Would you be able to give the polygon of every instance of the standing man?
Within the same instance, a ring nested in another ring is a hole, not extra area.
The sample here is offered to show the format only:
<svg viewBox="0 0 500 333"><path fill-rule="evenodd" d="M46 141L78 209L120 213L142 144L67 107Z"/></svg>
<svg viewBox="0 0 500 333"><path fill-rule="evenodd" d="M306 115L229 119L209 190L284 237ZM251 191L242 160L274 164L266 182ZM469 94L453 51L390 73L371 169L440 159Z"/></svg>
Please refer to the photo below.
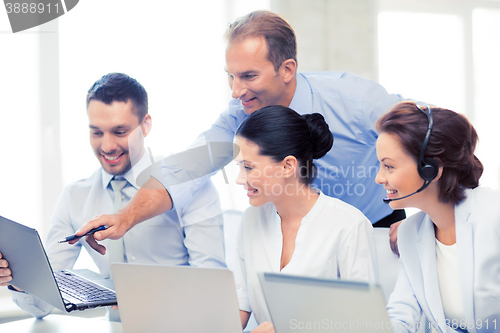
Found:
<svg viewBox="0 0 500 333"><path fill-rule="evenodd" d="M404 98L389 93L377 83L345 72L329 72L297 73L296 38L292 27L279 15L266 11L256 11L236 20L227 30L226 69L233 99L229 103L228 109L224 111L210 129L200 135L199 139L208 142L231 142L240 123L252 112L269 105L281 105L289 107L301 114L319 113L324 116L334 136L334 146L328 154L317 161L318 175L314 184L326 194L340 199L360 209L370 220L374 226L387 226L406 217L403 211L394 211L381 200L386 196L386 191L374 182L379 166L375 150L377 136L374 123L385 110ZM234 158L231 150L212 152L210 163L188 163L193 159L165 159L161 167L152 172L152 176L127 207L114 215L105 215L90 222L79 230L77 234L82 234L100 225L109 225L109 229L93 234L96 240L120 238L131 228L147 218L170 210L173 206L181 208L209 175L201 171L204 167L214 173Z"/></svg>
<svg viewBox="0 0 500 333"><path fill-rule="evenodd" d="M203 184L184 207L164 213L148 219L128 232L122 239L103 242L108 248L96 243L92 237L87 237L87 242L79 241L73 246L58 243L59 240L73 234L87 222L98 214L111 214L116 210L121 202L126 203L139 189L136 179L137 175L151 164L151 157L145 152L144 139L151 130L152 120L148 112L148 102L147 93L143 86L133 78L121 73L112 73L104 76L93 84L87 95L87 110L89 121L90 143L95 154L101 165L89 178L77 181L67 186L60 197L52 218L52 223L46 244L47 254L54 270L72 268L80 253L82 246L86 248L102 275L110 277L110 262L146 263L168 265L188 265L202 267L225 267L223 223L218 193L210 181ZM50 313L53 307L9 286L12 291L14 302L34 316L40 318ZM0 283L7 284L11 279L11 273L8 267L8 258L2 258L0 253ZM100 254L92 250L90 246L98 250Z"/></svg>

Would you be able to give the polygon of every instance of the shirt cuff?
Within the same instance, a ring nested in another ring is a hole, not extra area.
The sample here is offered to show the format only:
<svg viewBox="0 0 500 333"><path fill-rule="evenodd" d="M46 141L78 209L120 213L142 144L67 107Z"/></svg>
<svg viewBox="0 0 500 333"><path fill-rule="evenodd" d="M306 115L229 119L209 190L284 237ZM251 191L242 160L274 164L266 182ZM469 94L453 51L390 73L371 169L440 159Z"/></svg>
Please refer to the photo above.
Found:
<svg viewBox="0 0 500 333"><path fill-rule="evenodd" d="M54 308L50 305L31 295L25 292L20 292L14 289L9 285L9 290L11 290L12 298L13 302L23 310L27 312L33 316L37 318L42 318L47 315L51 313Z"/></svg>
<svg viewBox="0 0 500 333"><path fill-rule="evenodd" d="M252 311L248 298L248 293L243 291L237 290L237 296L240 310L245 311L251 313Z"/></svg>

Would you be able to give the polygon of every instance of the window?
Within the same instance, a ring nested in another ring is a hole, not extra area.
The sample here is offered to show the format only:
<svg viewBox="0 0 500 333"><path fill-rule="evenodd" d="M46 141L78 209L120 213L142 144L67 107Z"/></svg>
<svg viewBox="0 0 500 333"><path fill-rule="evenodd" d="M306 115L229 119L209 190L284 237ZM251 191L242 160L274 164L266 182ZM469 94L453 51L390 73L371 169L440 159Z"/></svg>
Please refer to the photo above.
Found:
<svg viewBox="0 0 500 333"><path fill-rule="evenodd" d="M500 139L498 128L500 121L500 108L497 97L500 90L500 86L497 81L500 76L500 65L497 60L500 59L500 40L497 33L500 29L500 8L492 9L488 9L478 8L473 11L473 29L474 81L475 110L474 119L474 124L479 134L480 141L477 155L485 166L485 170L481 180L481 184L497 188L500 186L500 157L498 153L498 143Z"/></svg>
<svg viewBox="0 0 500 333"><path fill-rule="evenodd" d="M499 90L497 81L500 74L500 41L496 33L500 28L500 2L479 0L443 1L381 0L379 16L379 49L380 81L389 91L401 93L406 97L448 108L465 114L473 124L478 132L480 140L476 154L483 163L485 170L481 179L481 185L498 189L500 185L500 158L496 153L499 140L497 125L500 115L496 96Z"/></svg>
<svg viewBox="0 0 500 333"><path fill-rule="evenodd" d="M401 94L405 97L449 108L458 112L464 112L465 98L465 68L463 23L457 15L398 12L381 12L379 16L379 54L380 83L390 91Z"/></svg>

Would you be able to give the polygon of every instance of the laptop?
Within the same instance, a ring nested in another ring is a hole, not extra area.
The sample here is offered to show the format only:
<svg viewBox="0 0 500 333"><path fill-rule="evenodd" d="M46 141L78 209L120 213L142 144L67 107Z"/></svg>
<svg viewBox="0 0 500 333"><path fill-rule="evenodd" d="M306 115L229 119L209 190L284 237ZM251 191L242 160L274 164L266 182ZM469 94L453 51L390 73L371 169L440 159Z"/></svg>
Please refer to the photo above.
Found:
<svg viewBox="0 0 500 333"><path fill-rule="evenodd" d="M111 289L104 286L97 280L92 280L86 277L91 270L73 271L69 270L53 271L37 231L28 227L0 216L0 252L9 263L13 278L9 283L40 299L58 309L67 312L117 304L116 293ZM97 276L96 272L91 272Z"/></svg>
<svg viewBox="0 0 500 333"><path fill-rule="evenodd" d="M230 270L223 268L201 268L186 266L165 266L157 265L113 263L111 267L115 288L117 293L118 303L124 333L143 332L182 332L227 333L243 332L233 275Z"/></svg>
<svg viewBox="0 0 500 333"><path fill-rule="evenodd" d="M356 282L345 280L331 280L281 274L260 272L259 278L276 333L301 332L392 332L391 326L387 313L383 294L380 287L375 284Z"/></svg>

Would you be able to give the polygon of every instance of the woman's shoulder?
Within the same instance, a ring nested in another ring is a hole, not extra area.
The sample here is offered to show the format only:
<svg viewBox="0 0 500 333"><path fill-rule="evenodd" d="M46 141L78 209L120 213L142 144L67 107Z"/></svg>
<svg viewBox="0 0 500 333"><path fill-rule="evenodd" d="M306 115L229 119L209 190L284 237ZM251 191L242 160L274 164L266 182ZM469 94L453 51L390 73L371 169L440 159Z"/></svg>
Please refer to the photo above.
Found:
<svg viewBox="0 0 500 333"><path fill-rule="evenodd" d="M496 190L486 187L478 187L474 189L468 189L465 191L466 197L465 201L470 200L472 205L490 205L493 203L498 203L500 199L500 191ZM494 205L497 207L499 205Z"/></svg>
<svg viewBox="0 0 500 333"><path fill-rule="evenodd" d="M420 211L403 220L398 228L398 239L404 238L413 237L418 234L423 222L426 215L424 211Z"/></svg>
<svg viewBox="0 0 500 333"><path fill-rule="evenodd" d="M500 205L498 204L500 201L500 191L491 189L486 187L478 187L474 189L466 189L465 194L466 198L455 207L455 212L456 216L465 220L468 220L471 215L497 219L500 217Z"/></svg>
<svg viewBox="0 0 500 333"><path fill-rule="evenodd" d="M478 188L466 190L466 199L461 203L460 203L456 209L456 215L478 226L485 227L488 225L494 226L500 233L500 191L485 187L476 187ZM484 223L488 221L490 223Z"/></svg>
<svg viewBox="0 0 500 333"><path fill-rule="evenodd" d="M322 209L327 211L331 216L344 217L349 223L350 226L354 223L367 223L371 224L368 219L360 210L353 206L343 201L336 198L331 197L321 193L324 203Z"/></svg>

